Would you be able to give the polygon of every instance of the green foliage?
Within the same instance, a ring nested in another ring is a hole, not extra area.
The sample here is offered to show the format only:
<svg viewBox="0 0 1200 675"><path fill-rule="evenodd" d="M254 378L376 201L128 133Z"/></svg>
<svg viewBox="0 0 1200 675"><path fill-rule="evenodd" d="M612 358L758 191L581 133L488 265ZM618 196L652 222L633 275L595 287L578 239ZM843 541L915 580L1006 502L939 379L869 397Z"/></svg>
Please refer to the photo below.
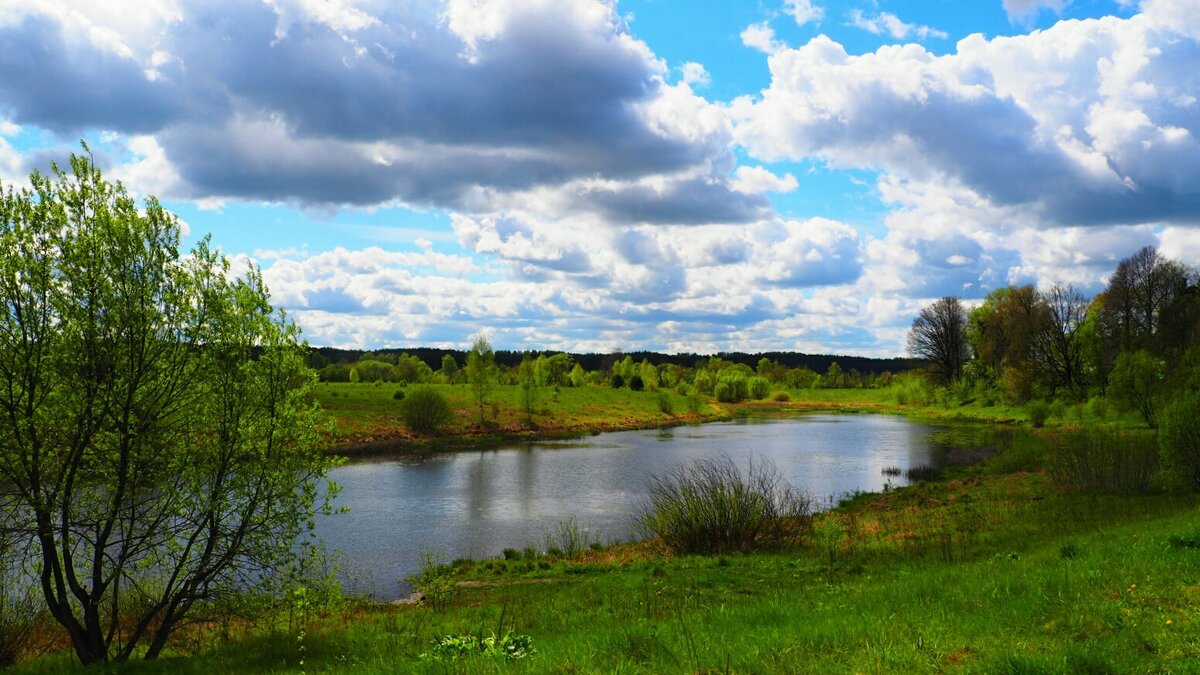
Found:
<svg viewBox="0 0 1200 675"><path fill-rule="evenodd" d="M573 557L587 550L594 543L585 527L581 527L574 515L558 522L554 529L545 534L545 542L547 551L553 550L559 551L562 556Z"/></svg>
<svg viewBox="0 0 1200 675"><path fill-rule="evenodd" d="M698 460L690 465L678 465L648 480L647 489L649 497L642 510L642 522L649 531L675 552L712 554L749 551L777 547L808 524L811 502L788 485L778 470L769 462L752 460L744 473L730 458Z"/></svg>
<svg viewBox="0 0 1200 675"><path fill-rule="evenodd" d="M32 584L27 585L20 582L19 556L6 532L0 527L0 668L6 668L14 664L25 650L35 629L41 620L43 611L40 607Z"/></svg>
<svg viewBox="0 0 1200 675"><path fill-rule="evenodd" d="M491 401L491 395L496 385L498 373L496 368L494 352L491 344L486 335L481 333L475 340L467 355L466 364L466 375L479 412L479 421L482 425L485 421L485 408Z"/></svg>
<svg viewBox="0 0 1200 675"><path fill-rule="evenodd" d="M788 392L784 391L776 391L772 397L772 400L779 402L789 402L791 398Z"/></svg>
<svg viewBox="0 0 1200 675"><path fill-rule="evenodd" d="M402 401L405 399L406 395L405 391L402 389L398 389L394 391L392 396L393 400Z"/></svg>
<svg viewBox="0 0 1200 675"><path fill-rule="evenodd" d="M770 385L766 377L756 376L749 379L748 386L749 397L755 400L764 400L770 393Z"/></svg>
<svg viewBox="0 0 1200 675"><path fill-rule="evenodd" d="M417 592L424 595L425 599L432 608L439 610L447 609L458 593L458 587L453 575L451 567L444 564L442 559L436 554L429 551L424 551L418 574L409 576L407 580Z"/></svg>
<svg viewBox="0 0 1200 675"><path fill-rule="evenodd" d="M533 655L537 652L532 646L532 638L528 635L517 635L510 630L500 637L493 634L481 639L473 635L460 635L448 634L433 640L433 648L430 652L421 654L421 660L452 661L462 658L477 656L510 660L519 660Z"/></svg>
<svg viewBox="0 0 1200 675"><path fill-rule="evenodd" d="M1062 434L1048 456L1048 469L1053 480L1061 487L1089 493L1109 493L1132 494L1143 493L1151 489L1153 477L1159 465L1158 449L1153 435L1146 433L1117 433L1102 429L1090 429Z"/></svg>
<svg viewBox="0 0 1200 675"><path fill-rule="evenodd" d="M1200 487L1200 392L1191 391L1179 396L1163 410L1158 440L1164 466L1177 477L1192 484L1196 487Z"/></svg>
<svg viewBox="0 0 1200 675"><path fill-rule="evenodd" d="M436 434L450 424L453 418L453 411L446 397L440 391L428 386L421 386L413 389L404 399L401 410L405 425L415 432L425 434Z"/></svg>
<svg viewBox="0 0 1200 675"><path fill-rule="evenodd" d="M735 403L740 402L749 398L749 380L745 374L730 369L719 375L714 388L715 396L719 402Z"/></svg>
<svg viewBox="0 0 1200 675"><path fill-rule="evenodd" d="M610 384L611 388L615 389L619 389L625 387L625 381L622 375L618 373L614 373L610 380Z"/></svg>
<svg viewBox="0 0 1200 675"><path fill-rule="evenodd" d="M1134 352L1123 352L1117 358L1109 378L1109 388L1110 396L1117 405L1125 409L1137 411L1149 427L1154 428L1158 425L1156 416L1163 387L1165 374L1165 364L1145 350Z"/></svg>
<svg viewBox="0 0 1200 675"><path fill-rule="evenodd" d="M1048 403L1041 399L1029 401L1026 405L1027 410L1031 424L1035 428L1043 428L1050 415L1050 407Z"/></svg>
<svg viewBox="0 0 1200 675"><path fill-rule="evenodd" d="M629 380L629 388L633 391L641 391L645 388L645 384L640 374L633 374Z"/></svg>
<svg viewBox="0 0 1200 675"><path fill-rule="evenodd" d="M657 397L658 406L660 411L666 415L670 415L674 414L674 403L673 398L668 391L659 391Z"/></svg>
<svg viewBox="0 0 1200 675"><path fill-rule="evenodd" d="M18 531L39 533L24 541L44 566L43 598L85 664L159 655L176 627L195 619L201 602L210 609L268 580L292 557L296 536L309 529L320 491L315 484L334 463L316 434L320 412L312 402L313 377L297 327L273 310L257 267L234 279L229 262L203 240L187 255L181 255L179 222L151 197L141 207L119 186L107 182L88 158L75 156L68 174L56 168L50 178L34 173L29 190L6 189L0 198L0 409L0 500Z"/></svg>
<svg viewBox="0 0 1200 675"><path fill-rule="evenodd" d="M527 356L519 363L517 382L519 388L521 408L525 415L527 425L532 425L534 412L538 404L540 396L539 377L535 363Z"/></svg>

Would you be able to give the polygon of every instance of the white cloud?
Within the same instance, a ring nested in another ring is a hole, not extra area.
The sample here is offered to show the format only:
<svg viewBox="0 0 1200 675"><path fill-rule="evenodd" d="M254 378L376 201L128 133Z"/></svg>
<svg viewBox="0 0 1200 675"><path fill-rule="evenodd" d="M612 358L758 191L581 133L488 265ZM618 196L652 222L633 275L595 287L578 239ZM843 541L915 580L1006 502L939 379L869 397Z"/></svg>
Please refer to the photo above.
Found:
<svg viewBox="0 0 1200 675"><path fill-rule="evenodd" d="M682 80L685 83L694 87L707 87L711 82L711 76L702 64L695 62L686 62L680 68Z"/></svg>
<svg viewBox="0 0 1200 675"><path fill-rule="evenodd" d="M850 13L851 25L877 35L887 35L898 40L903 40L913 36L923 40L933 38L945 39L949 37L946 32L927 26L908 23L902 21L894 14L887 12L881 12L872 16L868 16L859 9L853 9Z"/></svg>
<svg viewBox="0 0 1200 675"><path fill-rule="evenodd" d="M775 40L774 30L765 22L748 25L739 35L744 45L767 54L772 54L786 48L783 43Z"/></svg>
<svg viewBox="0 0 1200 675"><path fill-rule="evenodd" d="M818 22L824 17L824 12L823 8L817 5L811 0L785 0L783 6L783 11L794 18L798 25L804 25L811 22Z"/></svg>
<svg viewBox="0 0 1200 675"><path fill-rule="evenodd" d="M795 177L789 173L779 176L762 167L750 166L739 166L735 172L735 179L732 184L733 189L749 193L770 192L789 192L798 188L798 183Z"/></svg>
<svg viewBox="0 0 1200 675"><path fill-rule="evenodd" d="M1057 13L1062 11L1066 6L1070 4L1071 0L1003 0L1003 6L1010 19L1019 20L1026 20L1044 9L1048 9Z"/></svg>

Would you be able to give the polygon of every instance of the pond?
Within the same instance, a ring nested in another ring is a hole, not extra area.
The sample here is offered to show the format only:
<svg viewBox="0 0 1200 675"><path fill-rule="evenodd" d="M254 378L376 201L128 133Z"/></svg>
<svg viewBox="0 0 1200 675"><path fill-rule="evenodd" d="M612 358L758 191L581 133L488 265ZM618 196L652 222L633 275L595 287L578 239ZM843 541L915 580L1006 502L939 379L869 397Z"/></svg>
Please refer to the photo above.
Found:
<svg viewBox="0 0 1200 675"><path fill-rule="evenodd" d="M337 503L350 511L318 519L317 535L329 548L341 552L344 578L353 589L392 599L410 592L404 577L417 571L425 551L436 553L446 562L459 557L481 558L500 555L505 548L546 547L546 534L571 517L592 539L606 543L640 538L636 516L648 476L696 459L729 456L742 465L751 458L770 460L792 484L812 497L818 509L827 507L849 492L883 490L886 483L905 484L904 476L885 476L884 468L943 464L946 453L935 427L894 416L815 414L786 419L728 422L654 430L605 433L576 441L531 443L484 450L395 459L379 458L350 462L331 474L342 487Z"/></svg>

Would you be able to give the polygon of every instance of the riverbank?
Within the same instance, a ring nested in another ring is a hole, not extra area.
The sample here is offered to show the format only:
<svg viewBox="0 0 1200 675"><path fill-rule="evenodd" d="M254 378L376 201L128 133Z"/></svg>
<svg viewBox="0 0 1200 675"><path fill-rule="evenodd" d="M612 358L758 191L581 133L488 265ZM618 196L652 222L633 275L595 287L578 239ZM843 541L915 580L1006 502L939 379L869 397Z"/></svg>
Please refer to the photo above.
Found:
<svg viewBox="0 0 1200 675"><path fill-rule="evenodd" d="M577 555L510 551L502 558L462 562L434 571L443 584L435 601L408 607L352 601L308 609L305 631L286 611L252 629L243 625L224 638L214 625L180 637L171 658L120 672L480 672L501 669L503 658L478 654L455 659L434 656L433 641L447 636L528 635L535 653L511 664L524 672L913 672L958 670L970 672L1178 672L1193 669L1200 652L1200 509L1196 494L1086 495L1062 490L1043 472L1048 444L1015 442L984 464L951 470L946 479L854 498L818 518L801 543L784 551L724 556L670 556L652 544L582 547ZM59 655L24 665L18 673L48 673L69 669L69 656Z"/></svg>
<svg viewBox="0 0 1200 675"><path fill-rule="evenodd" d="M522 408L518 386L497 386L483 412L482 422L467 385L431 385L448 398L455 415L450 425L436 436L413 434L400 420L401 400L395 397L408 389L386 384L320 383L316 389L317 399L332 421L325 435L333 452L347 456L395 455L478 448L525 441L566 439L605 432L672 427L748 417L788 416L810 412L889 414L924 420L1030 426L1030 411L1020 406L976 403L902 403L895 389L781 389L764 400L728 404L708 397L684 396L672 391L652 392L589 386L578 388L545 389L540 392L531 424ZM1081 405L1064 406L1046 421L1046 428L1097 426L1131 429L1145 428L1134 413L1119 414L1107 408ZM786 401L775 400L775 394L786 394Z"/></svg>

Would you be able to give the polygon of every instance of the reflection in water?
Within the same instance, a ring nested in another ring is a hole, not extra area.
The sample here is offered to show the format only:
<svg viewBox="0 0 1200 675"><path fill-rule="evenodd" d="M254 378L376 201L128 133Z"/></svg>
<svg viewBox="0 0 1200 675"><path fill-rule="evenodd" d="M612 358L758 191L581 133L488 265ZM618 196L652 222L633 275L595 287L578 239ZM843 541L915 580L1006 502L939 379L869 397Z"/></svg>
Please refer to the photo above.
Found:
<svg viewBox="0 0 1200 675"><path fill-rule="evenodd" d="M342 551L348 576L385 598L408 592L403 577L416 571L424 551L436 552L444 558L496 556L506 547L542 546L545 534L570 516L588 528L592 537L604 541L629 540L637 535L634 515L643 496L646 477L675 464L727 455L740 462L752 457L770 459L795 486L809 494L817 505L828 505L847 492L882 490L888 478L882 474L883 467L940 463L946 452L933 447L934 428L897 417L864 415L814 415L782 420L720 423L660 430L608 433L581 444L532 444L496 450L435 455L428 458L353 462L335 470L332 477L343 487L337 504L350 507L350 513L320 518L317 533L331 548ZM949 448L959 439L937 438Z"/></svg>

